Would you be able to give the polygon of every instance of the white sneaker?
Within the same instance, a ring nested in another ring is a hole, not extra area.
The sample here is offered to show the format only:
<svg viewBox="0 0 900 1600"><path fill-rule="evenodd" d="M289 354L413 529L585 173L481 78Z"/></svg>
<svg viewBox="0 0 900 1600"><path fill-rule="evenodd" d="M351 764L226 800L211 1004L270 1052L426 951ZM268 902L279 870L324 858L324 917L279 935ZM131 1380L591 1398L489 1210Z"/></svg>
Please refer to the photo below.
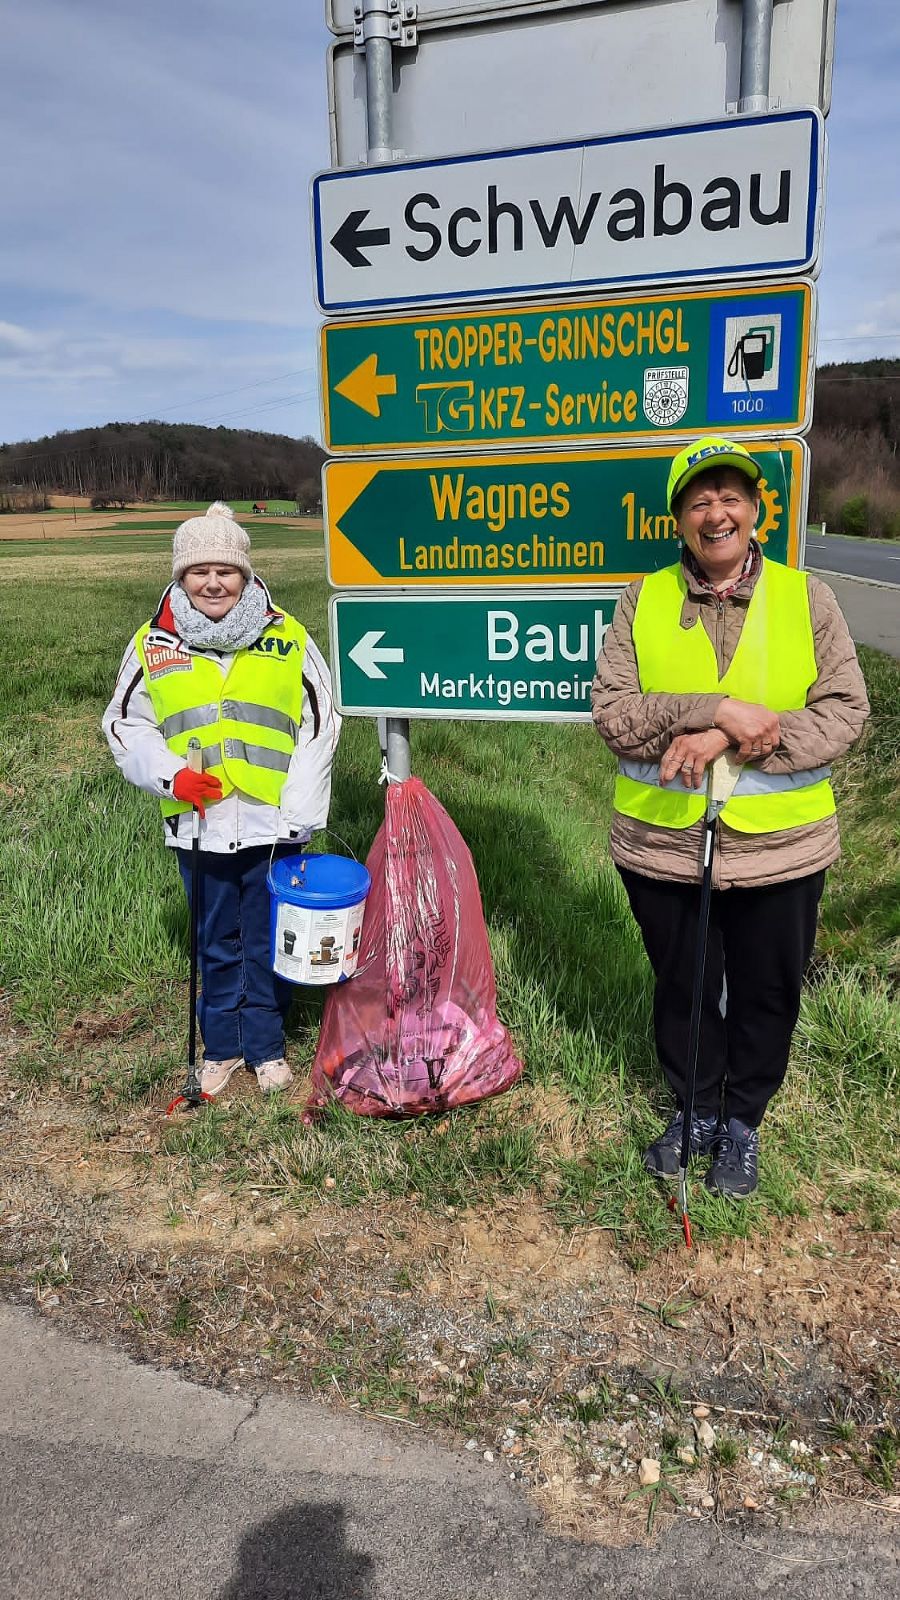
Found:
<svg viewBox="0 0 900 1600"><path fill-rule="evenodd" d="M244 1058L240 1056L217 1061L205 1061L202 1065L199 1076L201 1090L206 1094L213 1096L221 1092L235 1072L244 1065Z"/></svg>
<svg viewBox="0 0 900 1600"><path fill-rule="evenodd" d="M293 1082L293 1075L283 1057L263 1062L256 1066L255 1070L262 1092L266 1094L276 1090L287 1088Z"/></svg>

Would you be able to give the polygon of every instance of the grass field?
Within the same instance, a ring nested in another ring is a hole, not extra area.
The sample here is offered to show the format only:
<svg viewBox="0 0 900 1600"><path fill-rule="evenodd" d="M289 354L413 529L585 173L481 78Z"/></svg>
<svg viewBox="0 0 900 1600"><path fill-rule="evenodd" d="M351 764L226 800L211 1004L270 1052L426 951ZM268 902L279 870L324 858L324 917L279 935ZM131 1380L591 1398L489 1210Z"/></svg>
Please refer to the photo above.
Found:
<svg viewBox="0 0 900 1600"><path fill-rule="evenodd" d="M543 1121L521 1116L516 1097L454 1116L439 1136L432 1124L372 1126L338 1113L316 1134L251 1105L172 1132L169 1142L199 1169L224 1160L252 1182L281 1183L297 1203L320 1191L323 1172L331 1172L344 1199L412 1193L444 1203L476 1189L533 1189L554 1214L569 1222L588 1220L653 1248L672 1235L655 1187L640 1167L639 1150L667 1108L650 1044L648 968L606 847L614 764L590 727L422 723L413 730L414 768L449 809L475 856L494 953L502 1012L526 1062L528 1095L544 1106ZM16 1022L34 1042L21 1056L21 1070L111 1105L159 1095L180 1072L186 963L185 914L174 865L162 847L155 803L120 780L97 727L128 634L151 612L167 578L168 538L145 535L137 562L90 541L0 561L0 713L5 751L0 849L0 913L6 987ZM864 659L875 712L867 746L843 765L837 778L846 852L827 889L817 957L798 1029L790 1081L766 1124L761 1191L747 1207L733 1208L697 1192L696 1219L707 1236L748 1233L811 1207L855 1208L878 1224L896 1202L898 1173L895 1079L900 1049L896 1004L898 896L892 808L897 774L900 669L871 653ZM379 824L378 753L371 723L347 721L336 764L332 825L363 856ZM325 643L325 594L318 534L277 529L253 555L281 598ZM55 1043L74 1018L96 1012L153 1019L153 1035L134 1055L126 1047L84 1062ZM298 999L291 1052L300 1067L312 1057L321 1000Z"/></svg>
<svg viewBox="0 0 900 1600"><path fill-rule="evenodd" d="M37 561L60 558L89 557L95 561L106 561L109 557L133 554L162 555L166 551L171 559L171 540L178 518L173 516L170 521L142 520L131 522L120 519L81 535L72 530L65 537L47 538L24 538L6 537L0 541L0 582L3 574L3 563L15 557L31 558ZM263 522L253 528L255 541L264 540L266 549L285 551L301 546L322 549L322 524L314 519L295 519L294 524Z"/></svg>
<svg viewBox="0 0 900 1600"><path fill-rule="evenodd" d="M0 1110L0 1291L79 1332L218 1385L297 1391L492 1451L552 1517L553 1527L618 1541L637 1539L675 1514L761 1522L823 1516L843 1499L895 1511L900 1452L896 1363L897 1249L891 1222L900 1186L897 839L900 666L871 652L863 655L874 711L869 737L836 777L846 854L830 878L787 1085L765 1124L760 1194L742 1208L714 1201L693 1183L691 1253L638 1156L668 1108L652 1055L647 965L606 847L614 765L591 728L430 722L412 726L413 765L456 820L475 857L497 973L499 1005L526 1066L522 1084L496 1100L442 1117L388 1124L335 1112L310 1129L300 1119L323 1000L300 996L288 1035L298 1081L290 1097L263 1101L245 1073L203 1114L166 1121L163 1108L185 1077L188 924L178 874L162 843L157 804L120 780L98 728L127 638L153 610L170 572L170 536L147 533L0 547ZM276 593L324 645L326 594L319 529L254 533L254 561ZM374 726L348 719L336 758L332 827L364 856L384 813ZM648 1495L637 1484L641 1457L660 1461L661 1481ZM714 1422L714 1443L699 1444L696 1402Z"/></svg>

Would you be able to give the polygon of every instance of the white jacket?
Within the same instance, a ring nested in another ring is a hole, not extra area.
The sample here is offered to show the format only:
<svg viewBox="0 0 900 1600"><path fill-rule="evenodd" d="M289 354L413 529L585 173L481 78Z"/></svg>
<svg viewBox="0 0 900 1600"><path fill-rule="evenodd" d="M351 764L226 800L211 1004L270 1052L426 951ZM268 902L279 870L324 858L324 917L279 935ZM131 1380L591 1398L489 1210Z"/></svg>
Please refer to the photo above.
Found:
<svg viewBox="0 0 900 1600"><path fill-rule="evenodd" d="M277 808L234 790L220 801L206 805L206 814L200 825L200 849L224 854L252 846L271 845L278 839L305 842L314 831L327 825L330 798L332 761L342 722L334 707L329 668L308 634L303 667L303 704L301 728ZM170 750L158 726L135 646L136 635L125 651L111 701L105 711L102 727L117 765L127 780L155 797L172 799L172 780L186 762ZM163 820L167 845L190 849L192 834L192 813L188 810ZM217 664L225 678L234 657L187 647Z"/></svg>

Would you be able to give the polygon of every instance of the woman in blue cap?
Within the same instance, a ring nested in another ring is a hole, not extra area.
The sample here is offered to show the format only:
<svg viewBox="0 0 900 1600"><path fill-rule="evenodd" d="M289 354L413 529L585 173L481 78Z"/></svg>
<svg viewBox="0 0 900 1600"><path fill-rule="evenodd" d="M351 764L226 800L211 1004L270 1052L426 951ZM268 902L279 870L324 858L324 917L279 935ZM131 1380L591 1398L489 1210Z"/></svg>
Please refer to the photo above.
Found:
<svg viewBox="0 0 900 1600"><path fill-rule="evenodd" d="M829 764L852 747L869 713L865 687L845 621L830 589L819 579L766 558L756 536L762 470L743 445L710 435L677 453L668 479L668 505L683 547L680 561L630 585L620 599L599 660L591 698L594 724L619 761L610 846L655 975L654 1018L657 1055L675 1099L675 1114L644 1154L645 1167L660 1178L676 1176L682 1139L686 1066L702 867L707 766L726 751L743 767L737 787L719 815L695 1098L690 1133L691 1154L710 1157L706 1183L715 1192L741 1199L756 1189L760 1122L785 1075L826 872L840 852Z"/></svg>

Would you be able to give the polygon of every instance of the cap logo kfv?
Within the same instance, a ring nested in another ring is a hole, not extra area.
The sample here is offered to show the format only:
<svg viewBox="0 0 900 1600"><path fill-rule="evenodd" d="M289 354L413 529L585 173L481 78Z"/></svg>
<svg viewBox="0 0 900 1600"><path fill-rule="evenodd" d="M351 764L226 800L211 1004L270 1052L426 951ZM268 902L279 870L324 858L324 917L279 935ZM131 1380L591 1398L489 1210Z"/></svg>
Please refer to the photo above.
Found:
<svg viewBox="0 0 900 1600"><path fill-rule="evenodd" d="M710 445L688 455L686 464L689 468L702 460L711 456L734 453L734 444L726 445Z"/></svg>

